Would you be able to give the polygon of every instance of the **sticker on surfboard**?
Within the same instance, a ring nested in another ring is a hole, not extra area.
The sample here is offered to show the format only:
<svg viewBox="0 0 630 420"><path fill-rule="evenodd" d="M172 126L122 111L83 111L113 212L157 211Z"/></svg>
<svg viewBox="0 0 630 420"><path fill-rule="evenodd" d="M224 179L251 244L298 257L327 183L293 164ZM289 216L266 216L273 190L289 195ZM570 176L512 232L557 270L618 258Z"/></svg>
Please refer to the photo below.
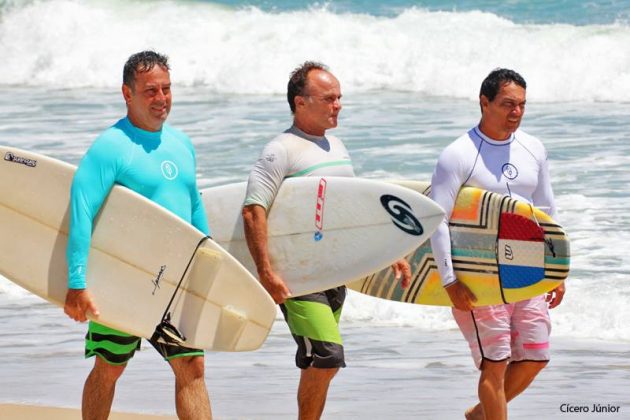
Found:
<svg viewBox="0 0 630 420"><path fill-rule="evenodd" d="M520 215L511 213L501 213L497 244L497 252L499 271L499 277L502 287L506 289L516 289L530 286L542 280L545 276L544 262L545 252L545 243L544 230L535 222Z"/></svg>
<svg viewBox="0 0 630 420"><path fill-rule="evenodd" d="M316 231L314 234L314 239L317 243L319 241L324 237L322 232L323 228L324 207L325 201L326 187L327 183L325 178L321 178L319 182L317 196L315 214L315 225Z"/></svg>

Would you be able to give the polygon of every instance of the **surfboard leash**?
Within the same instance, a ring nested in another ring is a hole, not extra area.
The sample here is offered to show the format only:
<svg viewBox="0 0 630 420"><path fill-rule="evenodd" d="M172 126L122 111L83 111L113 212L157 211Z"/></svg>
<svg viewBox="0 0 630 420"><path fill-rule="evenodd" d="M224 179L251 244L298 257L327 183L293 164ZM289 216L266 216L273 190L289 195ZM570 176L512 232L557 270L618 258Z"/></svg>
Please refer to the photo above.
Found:
<svg viewBox="0 0 630 420"><path fill-rule="evenodd" d="M543 238L544 242L548 248L554 258L556 257L555 247L551 238ZM538 226L540 228L544 230L544 229L540 224L536 216L534 208L532 204L528 202L532 216L533 219Z"/></svg>
<svg viewBox="0 0 630 420"><path fill-rule="evenodd" d="M206 240L212 238L209 236L205 236L199 241L194 250L178 283L166 307L160 322L156 327L153 335L151 339L156 341L161 339L163 341L167 344L182 346L186 339L186 338L171 322L171 314L169 311L172 304L179 290L195 256L197 251Z"/></svg>

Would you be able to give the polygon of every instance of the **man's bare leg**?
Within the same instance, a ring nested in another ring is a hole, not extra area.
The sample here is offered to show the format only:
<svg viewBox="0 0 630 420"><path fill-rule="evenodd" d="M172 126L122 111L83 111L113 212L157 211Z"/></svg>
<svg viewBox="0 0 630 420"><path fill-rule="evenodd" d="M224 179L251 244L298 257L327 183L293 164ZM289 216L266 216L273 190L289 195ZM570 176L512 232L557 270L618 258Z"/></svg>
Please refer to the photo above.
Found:
<svg viewBox="0 0 630 420"><path fill-rule="evenodd" d="M107 420L111 410L117 380L122 374L127 365L111 365L97 355L94 366L87 378L83 388L82 407L82 418L85 420Z"/></svg>
<svg viewBox="0 0 630 420"><path fill-rule="evenodd" d="M508 403L517 396L521 394L533 381L540 371L546 367L548 361L523 361L508 364L505 375L505 391L506 403ZM480 403L466 411L465 415L467 420L485 420L484 412L481 403Z"/></svg>
<svg viewBox="0 0 630 420"><path fill-rule="evenodd" d="M507 420L507 404L505 392L505 377L507 366L507 361L495 362L484 360L482 364L478 388L478 392L480 403L476 406L469 409L464 413L467 420Z"/></svg>
<svg viewBox="0 0 630 420"><path fill-rule="evenodd" d="M327 394L330 383L340 368L320 368L310 367L301 371L300 383L298 393L299 420L318 420L322 415L326 401Z"/></svg>
<svg viewBox="0 0 630 420"><path fill-rule="evenodd" d="M176 411L179 419L186 420L198 419L208 420L212 419L212 415L209 397L205 383L204 359L201 355L191 357L183 357L171 359L170 364L175 374Z"/></svg>

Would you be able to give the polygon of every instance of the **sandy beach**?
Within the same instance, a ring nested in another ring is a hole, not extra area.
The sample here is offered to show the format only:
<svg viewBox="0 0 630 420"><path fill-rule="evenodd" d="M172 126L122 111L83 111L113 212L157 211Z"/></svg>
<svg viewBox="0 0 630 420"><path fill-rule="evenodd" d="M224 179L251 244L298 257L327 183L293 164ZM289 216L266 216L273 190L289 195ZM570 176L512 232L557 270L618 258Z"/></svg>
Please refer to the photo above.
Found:
<svg viewBox="0 0 630 420"><path fill-rule="evenodd" d="M477 375L464 342L456 330L429 332L410 326L370 325L350 321L343 326L348 367L342 370L332 383L324 419L461 419L464 411L475 399ZM532 418L557 419L626 419L630 414L630 397L627 392L630 381L630 351L625 344L552 338L553 354L551 362L528 391L510 405L510 418L523 420ZM299 373L292 363L294 346L283 322L276 322L267 343L258 351L246 353L206 353L206 381L211 396L215 419L290 419L296 417L295 391ZM75 409L80 406L82 384L93 362L81 358L82 325L77 325L61 342L53 343L48 350L55 351L55 362L51 363L41 350L30 348L25 352L3 345L0 351L4 359L0 418L42 418L42 411L49 420L55 415L77 416L77 411L60 411L42 407L60 407ZM174 416L173 380L170 370L146 342L119 382L113 408L117 413L140 413L144 415ZM590 412L562 413L563 404L589 408ZM601 413L591 412L594 405L619 407L617 412ZM51 312L51 320L67 321Z"/></svg>
<svg viewBox="0 0 630 420"><path fill-rule="evenodd" d="M79 409L56 407L51 407L21 404L0 404L0 414L2 419L11 419L34 420L38 419L55 420L77 420L81 419L81 413ZM176 416L163 416L149 415L137 413L132 413L112 412L109 418L111 420L165 420L176 419Z"/></svg>

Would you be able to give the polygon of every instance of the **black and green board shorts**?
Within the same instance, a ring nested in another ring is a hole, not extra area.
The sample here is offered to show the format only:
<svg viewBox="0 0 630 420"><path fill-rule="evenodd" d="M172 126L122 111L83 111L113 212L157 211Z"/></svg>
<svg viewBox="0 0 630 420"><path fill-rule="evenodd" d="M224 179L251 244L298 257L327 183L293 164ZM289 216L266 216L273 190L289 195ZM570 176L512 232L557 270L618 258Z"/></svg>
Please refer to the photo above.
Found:
<svg viewBox="0 0 630 420"><path fill-rule="evenodd" d="M336 288L288 299L280 306L293 337L298 346L295 359L297 367L305 369L311 366L318 368L334 368L345 367L344 352L342 341L338 326L341 313L346 294L346 286L341 286Z"/></svg>
<svg viewBox="0 0 630 420"><path fill-rule="evenodd" d="M90 320L85 340L85 357L88 358L97 355L110 364L115 365L121 365L127 363L134 355L136 351L140 349L141 342L141 338L103 325ZM167 361L178 357L193 356L204 356L203 350L189 348L176 345L171 345L153 340L148 340L162 356Z"/></svg>

